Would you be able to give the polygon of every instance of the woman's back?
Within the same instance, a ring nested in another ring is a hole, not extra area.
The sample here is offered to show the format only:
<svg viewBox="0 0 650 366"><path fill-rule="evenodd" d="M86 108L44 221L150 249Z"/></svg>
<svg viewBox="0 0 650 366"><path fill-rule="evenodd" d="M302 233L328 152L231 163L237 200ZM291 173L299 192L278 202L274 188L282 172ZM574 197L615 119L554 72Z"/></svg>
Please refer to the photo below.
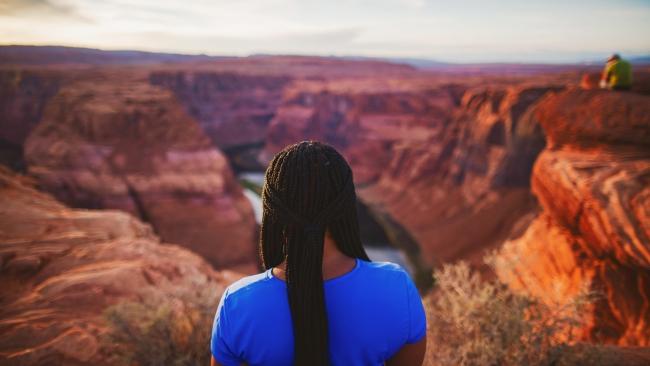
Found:
<svg viewBox="0 0 650 366"><path fill-rule="evenodd" d="M329 361L331 365L381 365L408 343L414 343L422 339L426 332L426 320L421 300L413 283L406 272L399 265L383 262L372 263L357 258L355 266L350 272L324 282L325 298L328 326ZM292 365L294 355L294 341L290 308L288 303L286 283L273 275L271 268L260 274L247 277L229 286L220 303L214 323L211 348L215 359L223 365L239 365L245 362L251 365Z"/></svg>
<svg viewBox="0 0 650 366"><path fill-rule="evenodd" d="M421 301L412 282L404 270L392 264L371 263L360 239L356 207L356 195L352 171L348 163L333 147L314 141L304 141L287 147L274 156L266 170L262 192L263 212L260 233L260 259L267 272L246 278L230 286L224 295L215 318L212 342L213 364L237 365L244 362L250 365L284 365L307 366L351 365L378 365L390 358L389 365L421 365L425 349L425 321Z"/></svg>

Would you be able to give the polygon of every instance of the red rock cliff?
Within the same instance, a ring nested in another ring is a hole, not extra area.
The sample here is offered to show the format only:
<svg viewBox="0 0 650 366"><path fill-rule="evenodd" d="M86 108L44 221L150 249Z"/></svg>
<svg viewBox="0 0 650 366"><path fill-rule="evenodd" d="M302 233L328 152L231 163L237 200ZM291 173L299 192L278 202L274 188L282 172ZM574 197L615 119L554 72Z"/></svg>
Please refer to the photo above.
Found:
<svg viewBox="0 0 650 366"><path fill-rule="evenodd" d="M544 209L523 236L506 244L501 254L500 276L517 288L525 288L541 298L556 301L576 293L582 283L587 283L605 298L596 303L590 314L591 324L585 331L586 338L625 345L650 345L650 172L650 97L631 93L572 90L547 97L534 111L548 135L547 147L536 162L532 178L532 189Z"/></svg>
<svg viewBox="0 0 650 366"><path fill-rule="evenodd" d="M190 118L170 92L140 81L110 75L102 79L90 79L66 85L47 105L40 123L26 141L25 152L30 174L38 179L40 185L63 201L77 206L91 208L115 208L130 212L149 222L162 239L184 245L203 256L217 267L234 266L246 266L248 271L255 270L256 256L254 238L256 227L251 206L234 177L226 159L211 143L195 121Z"/></svg>
<svg viewBox="0 0 650 366"><path fill-rule="evenodd" d="M529 192L529 177L534 161L544 145L544 136L538 123L529 111L540 98L555 87L543 86L509 86L473 87L466 85L415 82L402 79L398 85L381 85L377 88L368 88L364 83L336 85L298 85L289 92L270 126L264 158L268 159L272 153L289 143L310 138L324 140L340 148L352 164L360 197L376 210L386 213L409 232L420 245L427 262L434 264L461 259L469 259L479 263L485 249L496 246L528 222L536 206Z"/></svg>
<svg viewBox="0 0 650 366"><path fill-rule="evenodd" d="M161 303L172 302L180 306L192 304L210 307L215 307L223 290L238 275L228 272L216 272L200 257L176 245L162 244L149 227L125 212L112 211L73 210L56 201L50 196L37 191L29 184L0 166L0 284L0 363L4 365L43 365L47 364L90 365L106 364L107 351L100 339L107 329L102 313L107 307L125 300L134 301L160 299Z"/></svg>

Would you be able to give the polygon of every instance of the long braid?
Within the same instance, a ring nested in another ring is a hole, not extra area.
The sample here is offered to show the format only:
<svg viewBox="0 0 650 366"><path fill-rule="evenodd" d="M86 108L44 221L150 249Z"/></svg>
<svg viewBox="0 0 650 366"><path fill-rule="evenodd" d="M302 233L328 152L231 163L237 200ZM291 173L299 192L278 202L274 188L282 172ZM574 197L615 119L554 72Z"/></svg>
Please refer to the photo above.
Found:
<svg viewBox="0 0 650 366"><path fill-rule="evenodd" d="M360 241L356 210L356 200L351 169L343 157L330 146L312 141L306 141L287 147L275 156L266 171L263 192L263 216L260 240L260 255L266 270L286 262L286 282L294 332L295 366L323 366L328 364L328 328L322 272L322 262L325 231L329 230L339 250L348 256L370 261Z"/></svg>

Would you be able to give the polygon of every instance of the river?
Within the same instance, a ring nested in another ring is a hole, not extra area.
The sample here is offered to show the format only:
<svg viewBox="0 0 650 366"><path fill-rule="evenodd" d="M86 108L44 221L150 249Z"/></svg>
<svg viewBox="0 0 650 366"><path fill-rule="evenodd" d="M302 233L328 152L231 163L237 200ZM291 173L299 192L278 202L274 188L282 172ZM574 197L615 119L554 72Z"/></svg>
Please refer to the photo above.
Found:
<svg viewBox="0 0 650 366"><path fill-rule="evenodd" d="M413 275L413 268L409 263L405 254L400 250L392 247L390 243L373 243L372 246L364 244L366 252L372 261L387 261L399 264L408 270ZM258 224L261 224L262 216L262 201L257 192L243 185L244 193L251 203L253 207L255 217ZM239 180L244 180L261 187L263 185L264 177L264 173L246 172L238 175Z"/></svg>

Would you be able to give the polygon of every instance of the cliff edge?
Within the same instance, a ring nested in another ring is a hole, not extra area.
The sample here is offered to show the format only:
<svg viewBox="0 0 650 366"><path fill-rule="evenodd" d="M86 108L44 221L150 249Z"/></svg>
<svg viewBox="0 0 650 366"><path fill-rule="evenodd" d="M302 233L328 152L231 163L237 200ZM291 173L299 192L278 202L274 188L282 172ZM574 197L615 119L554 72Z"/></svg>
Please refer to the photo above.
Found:
<svg viewBox="0 0 650 366"><path fill-rule="evenodd" d="M216 272L202 258L176 245L162 244L149 227L127 213L109 210L101 211L70 209L47 195L32 188L33 182L9 172L6 168L0 166L0 283L0 362L4 365L38 365L49 364L94 365L107 363L106 345L100 341L107 330L102 312L110 306L123 301L143 302L148 299L160 299L161 303L174 303L181 307L191 304L214 308L226 285L239 276L231 271Z"/></svg>
<svg viewBox="0 0 650 366"><path fill-rule="evenodd" d="M602 296L590 312L591 324L585 331L585 338L617 344L649 346L650 342L650 223L650 96L619 92L570 90L547 96L536 108L535 113L547 136L547 145L535 164L532 177L532 189L543 210L521 237L506 243L500 255L499 276L514 287L523 288L546 300L557 301L576 292L585 283Z"/></svg>

